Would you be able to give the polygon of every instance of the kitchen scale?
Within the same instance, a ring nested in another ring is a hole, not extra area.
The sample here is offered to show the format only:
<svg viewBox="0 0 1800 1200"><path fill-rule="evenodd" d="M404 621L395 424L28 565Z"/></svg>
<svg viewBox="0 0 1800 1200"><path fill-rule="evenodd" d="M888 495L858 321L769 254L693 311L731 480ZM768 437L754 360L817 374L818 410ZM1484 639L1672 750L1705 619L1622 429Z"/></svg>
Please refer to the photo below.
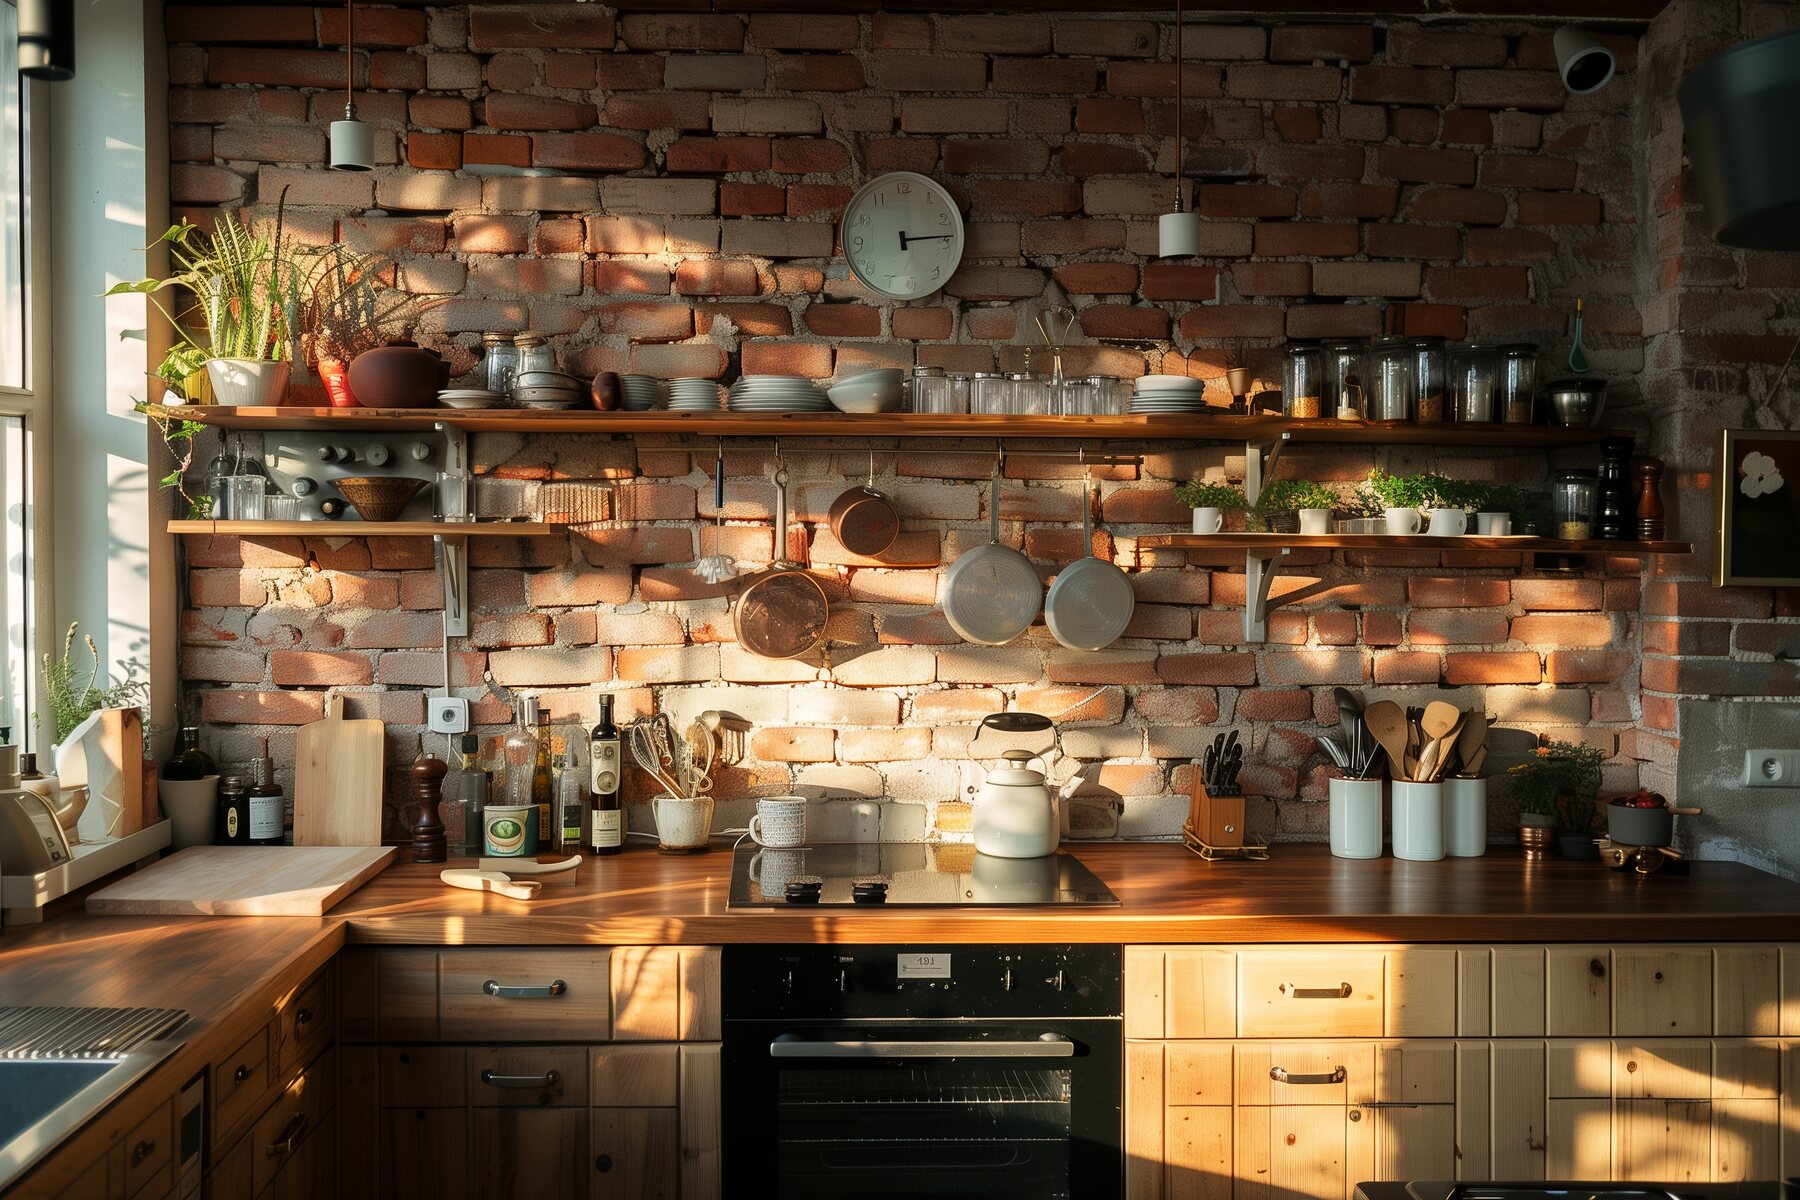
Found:
<svg viewBox="0 0 1800 1200"><path fill-rule="evenodd" d="M1052 906L1118 906L1119 898L1074 855L1062 851L1037 858L1001 858L977 853L972 846L903 842L824 843L801 847L765 847L746 841L734 851L728 908Z"/></svg>

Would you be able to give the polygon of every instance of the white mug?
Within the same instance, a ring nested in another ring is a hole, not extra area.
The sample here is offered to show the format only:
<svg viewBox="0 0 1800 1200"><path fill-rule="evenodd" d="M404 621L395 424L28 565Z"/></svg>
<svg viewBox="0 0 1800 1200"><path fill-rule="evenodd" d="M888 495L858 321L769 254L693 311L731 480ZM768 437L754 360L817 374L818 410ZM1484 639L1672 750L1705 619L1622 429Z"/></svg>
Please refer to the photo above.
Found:
<svg viewBox="0 0 1800 1200"><path fill-rule="evenodd" d="M1192 531L1196 534L1212 534L1220 532L1223 522L1223 514L1221 509L1214 507L1200 507L1193 510Z"/></svg>
<svg viewBox="0 0 1800 1200"><path fill-rule="evenodd" d="M706 850L710 834L714 805L712 797L680 798L660 796L651 802L658 835L660 852L685 853Z"/></svg>
<svg viewBox="0 0 1800 1200"><path fill-rule="evenodd" d="M749 834L753 841L765 847L795 847L804 845L806 838L807 814L807 801L804 797L782 796L757 800L757 811L749 820Z"/></svg>
<svg viewBox="0 0 1800 1200"><path fill-rule="evenodd" d="M1449 508L1432 508L1430 512L1429 534L1436 536L1459 536L1467 531L1467 514L1464 510Z"/></svg>
<svg viewBox="0 0 1800 1200"><path fill-rule="evenodd" d="M805 851L795 848L770 848L756 851L749 865L749 876L759 887L765 897L784 898L786 888L791 878L804 873Z"/></svg>
<svg viewBox="0 0 1800 1200"><path fill-rule="evenodd" d="M1389 508L1384 510L1385 531L1390 535L1401 536L1419 534L1423 519L1417 509L1407 508Z"/></svg>
<svg viewBox="0 0 1800 1200"><path fill-rule="evenodd" d="M1301 509L1298 514L1299 522L1299 532L1304 535L1325 535L1331 533L1331 520L1333 510L1324 508L1316 509Z"/></svg>
<svg viewBox="0 0 1800 1200"><path fill-rule="evenodd" d="M1477 532L1483 536L1509 536L1512 530L1510 513L1501 512L1482 512L1477 514Z"/></svg>

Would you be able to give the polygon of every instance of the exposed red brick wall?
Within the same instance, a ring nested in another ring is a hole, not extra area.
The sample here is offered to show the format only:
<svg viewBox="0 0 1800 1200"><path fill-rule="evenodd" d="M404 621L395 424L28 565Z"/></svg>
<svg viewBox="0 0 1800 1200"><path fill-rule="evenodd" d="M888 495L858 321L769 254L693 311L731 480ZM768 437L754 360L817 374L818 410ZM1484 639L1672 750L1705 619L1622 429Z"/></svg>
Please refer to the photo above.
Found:
<svg viewBox="0 0 1800 1200"><path fill-rule="evenodd" d="M1196 25L1187 32L1187 195L1204 216L1202 260L1154 262L1155 220L1174 194L1174 78L1168 20L1146 16L642 14L554 4L359 10L358 107L377 128L381 168L362 176L324 171L323 127L341 111L341 33L333 9L172 5L169 14L175 205L202 216L223 205L267 216L285 186L290 230L396 254L409 288L453 293L420 330L468 371L482 330L532 327L555 334L572 364L675 375L787 370L820 377L862 363L1018 367L1036 339L1032 313L1066 301L1081 317L1071 367L1130 375L1171 367L1216 377L1229 338L1272 356L1284 337L1414 332L1563 341L1570 299L1586 298L1589 353L1614 378L1613 417L1640 420L1639 183L1634 161L1635 39L1616 40L1623 78L1598 96L1570 102L1556 81L1548 28L1497 24ZM1186 522L1168 486L1199 472L1242 478L1241 449L1174 449L1105 473L1101 545L1133 571L1141 608L1126 641L1096 656L1061 652L1041 631L998 651L959 645L934 610L939 565L984 538L988 446L913 447L879 465L909 513L905 568L850 560L818 523L832 496L867 466L862 454L789 446L813 553L839 602L829 669L755 659L735 647L727 602L691 575L696 517L711 518L706 461L682 444L487 439L479 447L493 470L548 478L619 479L622 522L564 541L482 543L475 573L476 631L454 661L458 684L540 688L587 714L595 685L622 690L628 714L682 689L709 688L763 726L746 767L720 784L723 795L786 791L797 782L913 800L946 798L958 784L970 722L1009 703L1065 718L1071 752L1097 764L1091 830L1171 833L1184 815L1189 760L1225 721L1250 733L1255 832L1278 837L1322 836L1323 761L1311 744L1336 682L1382 686L1404 701L1449 687L1519 727L1612 742L1636 721L1639 588L1633 563L1598 564L1583 578L1520 575L1514 556L1430 555L1384 564L1295 560L1294 573L1347 586L1273 613L1267 646L1241 647L1242 563L1137 550L1136 537ZM281 750L335 684L390 721L393 763L418 750L424 691L439 683L437 589L426 542L314 543L322 571L302 571L305 547L190 538L185 673L228 756L271 729ZM835 216L858 182L896 168L941 178L967 211L967 262L938 298L898 307L862 291L834 256ZM1046 573L1080 553L1077 472L1014 458L1001 509ZM764 451L732 451L726 548L748 563L769 557ZM1543 479L1543 458L1470 454L1381 458L1394 469L1434 467L1482 478ZM1378 461L1362 451L1295 448L1285 471L1349 482ZM498 691L478 706L481 721L504 719Z"/></svg>

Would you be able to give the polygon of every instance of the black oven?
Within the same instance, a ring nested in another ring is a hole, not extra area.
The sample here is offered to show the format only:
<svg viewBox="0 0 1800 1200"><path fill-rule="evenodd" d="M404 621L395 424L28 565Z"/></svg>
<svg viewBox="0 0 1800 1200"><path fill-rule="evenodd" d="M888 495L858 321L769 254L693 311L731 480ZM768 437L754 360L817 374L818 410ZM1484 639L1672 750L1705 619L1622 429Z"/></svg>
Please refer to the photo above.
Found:
<svg viewBox="0 0 1800 1200"><path fill-rule="evenodd" d="M724 959L723 1170L743 1191L793 1200L906 1197L1112 1200L1123 1195L1121 947L1115 946L727 946Z"/></svg>

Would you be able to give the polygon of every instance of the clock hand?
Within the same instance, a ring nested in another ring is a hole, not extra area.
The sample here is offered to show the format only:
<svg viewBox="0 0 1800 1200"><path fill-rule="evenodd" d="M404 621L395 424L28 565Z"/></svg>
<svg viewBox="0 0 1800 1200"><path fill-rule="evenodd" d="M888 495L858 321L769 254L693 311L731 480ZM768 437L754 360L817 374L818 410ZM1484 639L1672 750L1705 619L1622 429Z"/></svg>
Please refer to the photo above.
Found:
<svg viewBox="0 0 1800 1200"><path fill-rule="evenodd" d="M899 235L902 252L906 249L909 242L914 242L928 240L949 240L953 235L911 236L902 231Z"/></svg>

